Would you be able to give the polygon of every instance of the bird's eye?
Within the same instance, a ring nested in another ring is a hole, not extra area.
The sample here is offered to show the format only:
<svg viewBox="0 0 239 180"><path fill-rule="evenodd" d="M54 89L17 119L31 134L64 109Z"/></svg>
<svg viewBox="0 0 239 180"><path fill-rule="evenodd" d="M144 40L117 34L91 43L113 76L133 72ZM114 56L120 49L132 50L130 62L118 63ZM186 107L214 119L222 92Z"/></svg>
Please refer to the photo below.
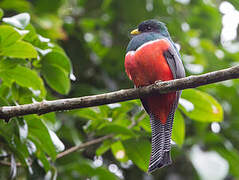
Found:
<svg viewBox="0 0 239 180"><path fill-rule="evenodd" d="M152 29L151 26L147 26L147 30L151 30Z"/></svg>

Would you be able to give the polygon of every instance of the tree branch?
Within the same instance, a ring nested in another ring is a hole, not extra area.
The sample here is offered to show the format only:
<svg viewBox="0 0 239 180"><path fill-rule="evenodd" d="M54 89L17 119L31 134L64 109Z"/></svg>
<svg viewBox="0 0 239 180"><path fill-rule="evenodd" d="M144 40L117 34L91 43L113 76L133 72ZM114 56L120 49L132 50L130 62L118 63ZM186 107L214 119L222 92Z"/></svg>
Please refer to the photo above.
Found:
<svg viewBox="0 0 239 180"><path fill-rule="evenodd" d="M65 110L69 110L79 108L89 107L102 105L119 102L135 99L148 95L152 93L159 93L163 94L179 90L187 89L218 82L227 80L232 79L239 78L239 66L236 66L226 69L212 72L201 75L195 76L191 76L184 78L170 81L158 82L154 84L144 87L135 89L131 89L121 90L113 92L97 95L66 99L62 99L51 101L44 101L30 104L15 106L6 106L0 107L0 119L4 119L7 121L13 117L32 114L39 114L39 115L51 112Z"/></svg>

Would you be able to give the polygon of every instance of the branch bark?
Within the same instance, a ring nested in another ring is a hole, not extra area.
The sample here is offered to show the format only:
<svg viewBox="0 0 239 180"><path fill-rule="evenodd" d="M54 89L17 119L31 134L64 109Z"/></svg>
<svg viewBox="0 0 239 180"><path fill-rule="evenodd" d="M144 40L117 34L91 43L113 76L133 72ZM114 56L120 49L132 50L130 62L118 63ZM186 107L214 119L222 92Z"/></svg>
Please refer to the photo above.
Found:
<svg viewBox="0 0 239 180"><path fill-rule="evenodd" d="M148 95L152 93L159 93L163 94L179 90L187 89L218 82L233 79L239 78L239 66L229 68L225 69L204 74L203 75L191 76L185 78L173 80L171 81L157 82L154 84L140 88L134 89L128 89L102 94L90 96L86 96L77 98L62 99L51 101L44 101L36 103L29 104L16 106L6 106L0 107L0 119L5 119L6 122L13 117L26 115L33 114L39 114L39 115L51 112L58 111L75 109L80 108L96 106L125 101L130 100L137 99Z"/></svg>

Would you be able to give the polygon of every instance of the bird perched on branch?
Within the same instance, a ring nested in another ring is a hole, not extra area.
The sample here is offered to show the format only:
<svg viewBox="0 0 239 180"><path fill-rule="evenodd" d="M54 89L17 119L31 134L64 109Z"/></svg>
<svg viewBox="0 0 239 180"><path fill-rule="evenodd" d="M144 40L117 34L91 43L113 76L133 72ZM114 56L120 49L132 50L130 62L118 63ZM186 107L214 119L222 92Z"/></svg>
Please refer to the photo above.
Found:
<svg viewBox="0 0 239 180"><path fill-rule="evenodd" d="M185 71L178 51L175 45L171 39L165 24L157 20L147 20L139 24L138 28L131 32L132 38L127 47L127 53L125 57L125 69L128 76L133 82L136 87L146 86L154 83L157 81L166 81L185 77ZM146 111L149 115L152 132L152 151L148 171L149 173L157 169L165 166L171 164L170 150L171 148L171 135L174 116L178 103L181 91L164 94L152 94L146 97L141 98L141 101Z"/></svg>

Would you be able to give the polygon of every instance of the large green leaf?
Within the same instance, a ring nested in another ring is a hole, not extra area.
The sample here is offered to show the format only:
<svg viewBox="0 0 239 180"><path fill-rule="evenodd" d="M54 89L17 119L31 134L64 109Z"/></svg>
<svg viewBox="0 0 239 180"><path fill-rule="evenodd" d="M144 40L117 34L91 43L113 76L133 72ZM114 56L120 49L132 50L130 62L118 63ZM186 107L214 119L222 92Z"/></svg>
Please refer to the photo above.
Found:
<svg viewBox="0 0 239 180"><path fill-rule="evenodd" d="M15 68L17 64L24 64L22 65L26 64L26 60L22 59L18 59L4 58L5 59L1 59L0 62L0 71L3 70Z"/></svg>
<svg viewBox="0 0 239 180"><path fill-rule="evenodd" d="M4 47L1 50L1 54L4 56L16 58L37 58L38 53L37 52L33 46L30 43L22 41L18 40L20 41L15 42L14 44L10 46Z"/></svg>
<svg viewBox="0 0 239 180"><path fill-rule="evenodd" d="M2 9L0 7L0 21L2 17L3 17L4 13Z"/></svg>
<svg viewBox="0 0 239 180"><path fill-rule="evenodd" d="M126 153L129 158L130 159L141 169L146 172L147 172L148 167L149 163L151 147L150 142L146 139L142 139L143 138L139 139L130 139L123 141L122 141L124 148L125 146Z"/></svg>
<svg viewBox="0 0 239 180"><path fill-rule="evenodd" d="M219 122L223 120L223 110L220 104L213 97L206 93L198 90L193 89L189 89L183 91L180 101L180 107L187 116L194 120L204 122L211 122L215 121Z"/></svg>
<svg viewBox="0 0 239 180"><path fill-rule="evenodd" d="M44 63L41 70L42 73L44 78L51 88L58 92L62 94L66 94L69 92L70 88L70 81L68 75L68 74L64 69L59 66L54 64L50 64Z"/></svg>
<svg viewBox="0 0 239 180"><path fill-rule="evenodd" d="M180 146L182 146L183 142L184 142L185 132L185 126L184 119L182 115L179 110L176 110L173 126L172 135L172 140Z"/></svg>
<svg viewBox="0 0 239 180"><path fill-rule="evenodd" d="M39 118L34 115L28 115L30 116L25 116L25 119L28 125L29 138L34 142L37 142L44 151L45 152L53 159L51 160L55 160L56 156L56 150L54 144L50 135L48 129L43 121Z"/></svg>
<svg viewBox="0 0 239 180"><path fill-rule="evenodd" d="M110 149L112 142L111 140L105 140L101 145L98 149L97 147L96 154L98 156L100 156Z"/></svg>
<svg viewBox="0 0 239 180"><path fill-rule="evenodd" d="M54 50L48 53L42 58L42 62L43 66L52 65L58 66L65 70L68 74L71 72L71 66L69 58L62 52L60 51Z"/></svg>
<svg viewBox="0 0 239 180"><path fill-rule="evenodd" d="M21 39L21 35L12 27L7 25L1 25L0 28L0 52L1 54L1 49L4 48L8 47L9 46L14 44L17 40Z"/></svg>
<svg viewBox="0 0 239 180"><path fill-rule="evenodd" d="M42 96L45 96L45 90L44 85L42 79L38 76L36 72L30 69L18 65L14 68L10 69L0 69L0 78L4 80L2 81L14 82L14 81L21 86L31 88L35 90L40 90Z"/></svg>
<svg viewBox="0 0 239 180"><path fill-rule="evenodd" d="M107 125L99 129L98 133L101 134L111 134L109 133L120 134L130 136L134 136L136 135L132 132L134 131L132 131L126 127L114 124L111 124Z"/></svg>
<svg viewBox="0 0 239 180"><path fill-rule="evenodd" d="M114 143L111 145L111 150L114 156L118 161L122 162L126 162L128 161L128 157L126 156L126 152L124 147L121 141L118 141Z"/></svg>

